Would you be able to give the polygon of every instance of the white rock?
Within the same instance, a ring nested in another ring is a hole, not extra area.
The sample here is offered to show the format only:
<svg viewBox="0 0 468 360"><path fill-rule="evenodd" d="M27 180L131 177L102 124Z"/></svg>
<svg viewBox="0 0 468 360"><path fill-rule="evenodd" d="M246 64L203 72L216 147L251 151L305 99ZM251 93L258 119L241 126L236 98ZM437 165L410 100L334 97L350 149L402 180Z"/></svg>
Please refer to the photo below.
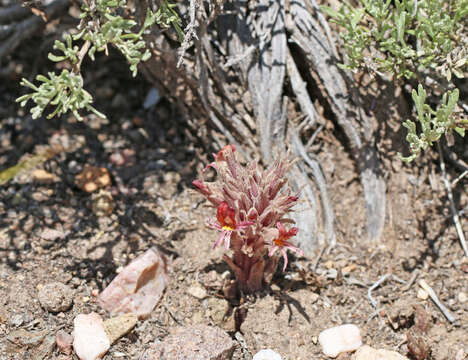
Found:
<svg viewBox="0 0 468 360"><path fill-rule="evenodd" d="M199 284L195 283L187 289L187 293L200 300L206 298L208 295L206 289Z"/></svg>
<svg viewBox="0 0 468 360"><path fill-rule="evenodd" d="M165 257L155 248L151 248L143 254L135 259L120 272L103 292L99 296L98 301L102 308L112 313L121 315L131 313L136 314L140 319L148 317L160 299L168 282L167 265Z"/></svg>
<svg viewBox="0 0 468 360"><path fill-rule="evenodd" d="M358 349L358 350L351 359L356 360L409 360L407 358L397 352L383 349L375 349L366 345Z"/></svg>
<svg viewBox="0 0 468 360"><path fill-rule="evenodd" d="M280 355L274 351L270 349L269 349L260 350L260 351L254 355L253 360L282 360Z"/></svg>
<svg viewBox="0 0 468 360"><path fill-rule="evenodd" d="M110 342L107 336L104 328L103 321L99 314L93 312L89 314L80 314L74 318L74 334L73 347L80 360L93 360L100 359L107 352L110 347Z"/></svg>
<svg viewBox="0 0 468 360"><path fill-rule="evenodd" d="M340 353L354 351L358 349L362 345L362 341L359 328L355 325L351 324L347 324L323 330L319 336L319 343L321 344L323 353L328 356L333 358L337 357Z"/></svg>

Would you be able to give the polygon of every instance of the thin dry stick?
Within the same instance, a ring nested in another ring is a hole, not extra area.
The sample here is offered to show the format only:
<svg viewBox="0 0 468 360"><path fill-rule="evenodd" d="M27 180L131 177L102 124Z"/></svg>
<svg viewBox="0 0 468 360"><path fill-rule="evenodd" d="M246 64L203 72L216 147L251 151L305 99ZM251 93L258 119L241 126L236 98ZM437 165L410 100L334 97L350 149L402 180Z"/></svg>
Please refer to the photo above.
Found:
<svg viewBox="0 0 468 360"><path fill-rule="evenodd" d="M446 173L445 164L440 144L438 141L437 145L440 158L440 166L442 173L442 177L446 188L447 194L450 204L451 211L453 216L453 220L455 224L458 236L466 257L468 260L468 249L463 231L461 225L457 210L456 209L450 184Z"/></svg>
<svg viewBox="0 0 468 360"><path fill-rule="evenodd" d="M312 272L316 272L319 262L327 246L323 246L318 255L312 267Z"/></svg>
<svg viewBox="0 0 468 360"><path fill-rule="evenodd" d="M377 309L378 303L372 296L372 291L381 285L391 274L387 274L383 276L370 287L369 286L368 292L368 296L369 300L375 309L376 307Z"/></svg>
<svg viewBox="0 0 468 360"><path fill-rule="evenodd" d="M462 174L457 177L454 181L452 181L451 186L452 190L456 185L460 180L461 180L468 174L468 170L465 170Z"/></svg>
<svg viewBox="0 0 468 360"><path fill-rule="evenodd" d="M455 318L449 311L441 302L438 298L434 291L424 280L419 280L419 285L426 291L433 301L450 323L453 323L455 320Z"/></svg>
<svg viewBox="0 0 468 360"><path fill-rule="evenodd" d="M419 274L419 271L416 269L413 273L413 274L406 284L401 289L401 291L405 292L406 291L410 289L410 288L416 280Z"/></svg>

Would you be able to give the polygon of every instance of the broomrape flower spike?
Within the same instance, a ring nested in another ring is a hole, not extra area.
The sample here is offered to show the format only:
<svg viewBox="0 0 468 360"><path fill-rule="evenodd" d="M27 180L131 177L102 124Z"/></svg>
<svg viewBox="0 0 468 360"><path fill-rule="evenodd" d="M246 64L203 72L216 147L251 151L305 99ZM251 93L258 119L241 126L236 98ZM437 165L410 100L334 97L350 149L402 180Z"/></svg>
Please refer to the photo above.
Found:
<svg viewBox="0 0 468 360"><path fill-rule="evenodd" d="M264 284L270 281L277 267L280 256L274 256L277 252L283 255L284 261L283 272L288 264L287 249L302 255L302 251L295 247L289 240L299 232L295 226L287 230L283 224L294 222L287 217L298 200L298 194L293 194L285 176L293 162L286 156L279 159L263 171L256 161L244 166L240 164L236 157L235 146L227 145L220 150L217 154L213 154L215 160L202 171L203 176L210 168L216 171L218 177L212 182L207 182L202 179L197 179L192 182L196 190L200 193L217 209L216 220L207 225L221 232L213 247L223 244L226 250L232 250L232 256L224 256L225 260L234 272L239 290L245 293L250 293L260 290Z"/></svg>
<svg viewBox="0 0 468 360"><path fill-rule="evenodd" d="M285 271L288 261L286 249L288 249L297 253L303 257L303 252L287 240L294 236L298 233L298 229L296 227L292 227L288 232L285 228L281 223L282 222L277 222L277 226L279 234L278 237L273 240L272 245L268 254L269 256L273 256L276 250L280 250L282 254L284 261L283 271Z"/></svg>

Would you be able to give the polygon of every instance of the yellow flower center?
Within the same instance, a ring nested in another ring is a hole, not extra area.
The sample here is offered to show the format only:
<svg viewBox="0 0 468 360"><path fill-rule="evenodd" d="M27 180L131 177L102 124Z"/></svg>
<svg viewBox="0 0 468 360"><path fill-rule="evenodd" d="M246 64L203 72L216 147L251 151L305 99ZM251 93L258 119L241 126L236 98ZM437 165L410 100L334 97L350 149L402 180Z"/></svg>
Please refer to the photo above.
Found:
<svg viewBox="0 0 468 360"><path fill-rule="evenodd" d="M285 246L285 241L286 243L287 239L288 238L280 237L273 240L273 241L276 246L281 247Z"/></svg>

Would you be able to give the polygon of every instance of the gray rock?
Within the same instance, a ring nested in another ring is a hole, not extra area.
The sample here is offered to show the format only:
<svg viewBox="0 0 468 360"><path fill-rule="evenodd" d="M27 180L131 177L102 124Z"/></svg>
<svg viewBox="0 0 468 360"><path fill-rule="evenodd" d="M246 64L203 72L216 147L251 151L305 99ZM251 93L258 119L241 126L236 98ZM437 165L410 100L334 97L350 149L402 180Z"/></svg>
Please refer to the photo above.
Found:
<svg viewBox="0 0 468 360"><path fill-rule="evenodd" d="M40 344L44 339L48 333L48 330L36 331L27 331L23 329L19 329L12 332L7 336L7 340L11 343L20 346L36 346Z"/></svg>
<svg viewBox="0 0 468 360"><path fill-rule="evenodd" d="M69 310L72 305L73 301L73 291L67 286L59 282L53 282L47 284L40 288L38 295L39 302L44 309L50 312L61 312Z"/></svg>

